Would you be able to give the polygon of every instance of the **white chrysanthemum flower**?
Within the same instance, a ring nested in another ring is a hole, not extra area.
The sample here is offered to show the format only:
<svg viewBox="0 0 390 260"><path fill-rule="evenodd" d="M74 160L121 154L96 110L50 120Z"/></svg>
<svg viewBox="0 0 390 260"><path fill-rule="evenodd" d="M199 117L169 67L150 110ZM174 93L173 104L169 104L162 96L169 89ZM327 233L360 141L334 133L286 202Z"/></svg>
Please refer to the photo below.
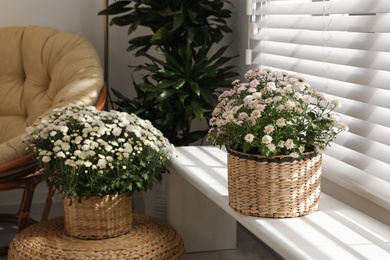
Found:
<svg viewBox="0 0 390 260"><path fill-rule="evenodd" d="M253 95L248 95L244 98L243 103L243 104L247 106L247 105L251 103L254 98Z"/></svg>
<svg viewBox="0 0 390 260"><path fill-rule="evenodd" d="M107 162L105 158L102 158L98 160L97 166L101 169L102 169L106 168L107 164Z"/></svg>
<svg viewBox="0 0 390 260"><path fill-rule="evenodd" d="M281 96L277 96L273 97L273 102L277 102L275 103L282 101L283 97Z"/></svg>
<svg viewBox="0 0 390 260"><path fill-rule="evenodd" d="M90 145L89 144L85 144L81 146L81 150L86 151L90 150Z"/></svg>
<svg viewBox="0 0 390 260"><path fill-rule="evenodd" d="M246 89L246 86L242 86L238 88L236 89L238 90L236 90L238 94L240 94L245 91L246 91L247 87Z"/></svg>
<svg viewBox="0 0 390 260"><path fill-rule="evenodd" d="M275 129L273 125L267 125L264 129L264 133L268 134L272 133Z"/></svg>
<svg viewBox="0 0 390 260"><path fill-rule="evenodd" d="M268 82L266 85L265 89L270 92L273 91L277 90L276 89L276 85L275 82Z"/></svg>
<svg viewBox="0 0 390 260"><path fill-rule="evenodd" d="M112 129L112 134L115 136L120 136L121 132L122 134L122 129L119 127L114 127L113 131Z"/></svg>
<svg viewBox="0 0 390 260"><path fill-rule="evenodd" d="M61 152L57 152L56 155L55 153L56 157L61 158L65 158L66 156L64 152L60 151Z"/></svg>
<svg viewBox="0 0 390 260"><path fill-rule="evenodd" d="M302 98L302 94L297 92L295 94L294 92L294 96L293 94L294 99L298 100Z"/></svg>
<svg viewBox="0 0 390 260"><path fill-rule="evenodd" d="M294 141L292 139L288 139L285 143L285 147L288 149L292 149L294 146Z"/></svg>
<svg viewBox="0 0 390 260"><path fill-rule="evenodd" d="M328 119L334 122L337 122L341 120L341 118L339 114L335 113L331 113Z"/></svg>
<svg viewBox="0 0 390 260"><path fill-rule="evenodd" d="M248 114L245 112L241 112L238 116L237 118L240 120L243 120L248 117Z"/></svg>
<svg viewBox="0 0 390 260"><path fill-rule="evenodd" d="M41 162L47 163L51 161L51 157L49 156L43 156L41 160L43 161Z"/></svg>
<svg viewBox="0 0 390 260"><path fill-rule="evenodd" d="M60 146L54 146L52 149L53 152L56 153L57 153L62 150Z"/></svg>
<svg viewBox="0 0 390 260"><path fill-rule="evenodd" d="M252 94L253 98L256 99L261 99L262 98L262 94L260 92L256 92Z"/></svg>
<svg viewBox="0 0 390 260"><path fill-rule="evenodd" d="M288 85L283 88L283 93L289 94L287 93L293 93L293 90L291 85Z"/></svg>
<svg viewBox="0 0 390 260"><path fill-rule="evenodd" d="M332 100L331 102L335 107L340 108L342 107L341 102L337 100Z"/></svg>
<svg viewBox="0 0 390 260"><path fill-rule="evenodd" d="M64 141L61 145L61 148L65 151L69 151L71 147L69 143L65 142Z"/></svg>
<svg viewBox="0 0 390 260"><path fill-rule="evenodd" d="M297 114L301 115L302 113L303 115L304 110L300 107L296 107L295 106L294 111L298 113Z"/></svg>
<svg viewBox="0 0 390 260"><path fill-rule="evenodd" d="M262 138L262 143L267 144L271 143L273 139L272 138L270 135L264 135Z"/></svg>
<svg viewBox="0 0 390 260"><path fill-rule="evenodd" d="M83 140L83 137L81 136L76 136L74 139L74 143L76 144L80 144Z"/></svg>
<svg viewBox="0 0 390 260"><path fill-rule="evenodd" d="M248 121L251 126L255 126L256 124L256 118L255 118L251 116L252 117L249 117L246 119L247 123Z"/></svg>
<svg viewBox="0 0 390 260"><path fill-rule="evenodd" d="M43 150L39 151L38 155L41 156L49 154L48 153L48 151L46 150Z"/></svg>
<svg viewBox="0 0 390 260"><path fill-rule="evenodd" d="M64 134L68 132L69 128L66 126L60 126L58 130Z"/></svg>
<svg viewBox="0 0 390 260"><path fill-rule="evenodd" d="M272 152L276 150L276 148L274 144L272 143L271 143L267 144L267 146L268 150Z"/></svg>
<svg viewBox="0 0 390 260"><path fill-rule="evenodd" d="M77 165L75 161L70 159L68 159L65 161L65 165L72 167L77 167Z"/></svg>
<svg viewBox="0 0 390 260"><path fill-rule="evenodd" d="M280 118L276 120L276 124L278 127L282 127L286 125L286 120L284 118Z"/></svg>
<svg viewBox="0 0 390 260"><path fill-rule="evenodd" d="M255 119L261 117L261 111L259 110L254 110L253 112L252 110L251 117Z"/></svg>
<svg viewBox="0 0 390 260"><path fill-rule="evenodd" d="M283 73L279 71L275 71L274 73L273 71L274 76L278 78L282 78L283 77Z"/></svg>
<svg viewBox="0 0 390 260"><path fill-rule="evenodd" d="M335 127L344 131L349 131L349 129L347 125L345 123L338 121L339 122L335 122Z"/></svg>
<svg viewBox="0 0 390 260"><path fill-rule="evenodd" d="M83 160L76 160L75 163L77 166L84 166L84 162L86 161Z"/></svg>
<svg viewBox="0 0 390 260"><path fill-rule="evenodd" d="M247 134L244 138L246 142L251 143L252 143L254 139L254 135L252 134Z"/></svg>
<svg viewBox="0 0 390 260"><path fill-rule="evenodd" d="M96 152L92 150L89 150L84 153L86 153L88 157L92 157L96 155Z"/></svg>
<svg viewBox="0 0 390 260"><path fill-rule="evenodd" d="M302 100L305 104L309 104L313 101L313 97L309 95L304 95L302 98Z"/></svg>
<svg viewBox="0 0 390 260"><path fill-rule="evenodd" d="M96 131L96 134L100 135L104 135L106 133L107 129L107 127L103 125L101 125L101 127L100 125Z"/></svg>
<svg viewBox="0 0 390 260"><path fill-rule="evenodd" d="M288 101L286 102L285 103L285 107L288 109L294 108L296 105L294 101Z"/></svg>
<svg viewBox="0 0 390 260"><path fill-rule="evenodd" d="M81 160L85 160L86 159L89 157L90 157L90 156L89 152L91 151L82 151L78 156Z"/></svg>

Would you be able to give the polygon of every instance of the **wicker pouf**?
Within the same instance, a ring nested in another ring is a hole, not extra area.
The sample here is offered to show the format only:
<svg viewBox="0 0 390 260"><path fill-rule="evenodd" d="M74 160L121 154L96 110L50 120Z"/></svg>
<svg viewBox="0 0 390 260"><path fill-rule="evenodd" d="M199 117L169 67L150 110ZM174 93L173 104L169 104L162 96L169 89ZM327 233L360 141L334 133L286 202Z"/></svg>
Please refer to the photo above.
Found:
<svg viewBox="0 0 390 260"><path fill-rule="evenodd" d="M8 260L39 259L183 259L184 255L184 244L179 234L166 222L149 217L133 214L133 227L129 233L118 237L100 240L89 240L79 239L66 235L64 228L64 221L62 217L32 225L15 236L10 245L8 255Z"/></svg>

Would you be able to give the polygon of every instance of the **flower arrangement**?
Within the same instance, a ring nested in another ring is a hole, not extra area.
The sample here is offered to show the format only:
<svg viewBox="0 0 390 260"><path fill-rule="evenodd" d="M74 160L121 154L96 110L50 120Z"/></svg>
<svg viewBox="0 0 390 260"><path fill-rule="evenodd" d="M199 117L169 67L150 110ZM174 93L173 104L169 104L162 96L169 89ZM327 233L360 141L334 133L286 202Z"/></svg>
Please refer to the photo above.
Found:
<svg viewBox="0 0 390 260"><path fill-rule="evenodd" d="M175 153L175 149L163 135L160 131L153 127L149 121L141 119L135 115L116 111L100 111L91 106L71 106L53 110L52 114L42 118L39 123L27 128L24 138L25 142L30 142L29 148L36 153L39 166L44 172L49 187L55 187L66 197L70 198L74 197L79 201L83 198L143 190L151 188L153 184L162 180L162 174L172 159Z"/></svg>
<svg viewBox="0 0 390 260"><path fill-rule="evenodd" d="M323 93L311 88L303 78L281 71L273 71L269 69L249 70L245 75L247 82L243 83L238 80L233 81L233 89L224 91L218 98L218 103L213 112L209 123L211 127L208 134L208 141L220 146L224 145L228 148L252 154L259 154L269 158L277 156L286 155L297 158L308 152L322 152L341 131L348 129L334 109L342 106L338 100L328 100Z"/></svg>

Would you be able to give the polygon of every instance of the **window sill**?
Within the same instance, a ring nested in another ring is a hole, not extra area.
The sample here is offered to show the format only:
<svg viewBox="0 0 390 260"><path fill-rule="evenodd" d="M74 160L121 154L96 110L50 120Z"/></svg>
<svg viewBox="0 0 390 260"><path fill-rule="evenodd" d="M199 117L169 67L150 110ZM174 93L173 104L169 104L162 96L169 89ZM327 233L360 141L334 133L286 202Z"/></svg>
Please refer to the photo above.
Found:
<svg viewBox="0 0 390 260"><path fill-rule="evenodd" d="M277 219L259 218L241 215L233 210L228 206L226 163L226 152L214 147L177 147L179 155L172 165L170 178L182 177L188 185L194 187L211 200L217 206L244 226L281 256L287 259L371 259L385 259L390 257L390 227L339 201L324 192L321 196L319 211L303 217L287 219ZM214 219L211 213L206 219ZM172 195L177 199L181 194ZM185 211L181 214L190 214ZM169 205L170 208L176 205ZM204 236L208 236L207 232Z"/></svg>
<svg viewBox="0 0 390 260"><path fill-rule="evenodd" d="M323 173L322 190L348 205L390 226L390 220L388 217L390 213L390 183L387 182L381 179L358 170L344 163L325 154L323 158Z"/></svg>

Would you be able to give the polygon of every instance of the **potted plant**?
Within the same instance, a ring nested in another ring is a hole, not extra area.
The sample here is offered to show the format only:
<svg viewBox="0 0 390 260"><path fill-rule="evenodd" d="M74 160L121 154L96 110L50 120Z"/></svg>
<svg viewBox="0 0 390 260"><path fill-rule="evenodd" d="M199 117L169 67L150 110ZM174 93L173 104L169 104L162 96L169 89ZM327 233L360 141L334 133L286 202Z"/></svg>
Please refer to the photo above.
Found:
<svg viewBox="0 0 390 260"><path fill-rule="evenodd" d="M130 38L128 51L133 52L136 57L144 58L147 62L133 67L134 72L144 73L139 82L133 79L133 86L136 91L136 97L131 98L115 89L111 89L118 99L115 103L119 109L130 113L134 113L141 117L149 120L176 146L182 146L191 144L205 137L208 130L207 122L220 94L221 89L228 87L231 81L238 75L233 69L229 62L237 56L225 56L230 44L224 45L220 43L225 35L232 32L227 23L227 19L231 17L231 11L225 7L231 3L225 0L151 0L147 1L139 0L113 2L108 8L99 14L112 15L111 25L129 26L128 32L131 37L136 31L144 29L146 35ZM156 185L153 190L143 194L145 212L149 215L165 219L165 181L161 185ZM201 130L194 130L193 122L198 122L205 127Z"/></svg>
<svg viewBox="0 0 390 260"><path fill-rule="evenodd" d="M233 88L222 93L219 98L219 102L212 114L208 138L214 145L225 146L228 150L229 194L229 202L232 207L243 214L271 217L293 217L307 214L317 209L320 189L321 154L341 131L348 129L334 110L342 105L337 100L328 100L323 93L311 88L301 77L281 71L273 71L269 69L259 69L249 71L244 75L247 82L233 81ZM241 193L241 185L245 187L245 191ZM252 199L242 198L249 195ZM244 201L249 204L243 206Z"/></svg>
<svg viewBox="0 0 390 260"><path fill-rule="evenodd" d="M224 0L152 0L148 1L138 0L113 2L108 8L99 14L115 15L111 21L111 25L128 26L130 36L140 27L147 29L148 34L129 39L128 51L134 51L136 57L145 57L148 62L134 67L134 71L145 73L140 82L133 81L137 96L131 99L117 90L112 89L118 99L116 103L121 110L137 114L141 117L150 120L156 128L160 129L167 138L176 146L187 145L204 137L208 129L193 132L192 124L194 119L203 120L208 119L212 110L216 104L220 89L228 87L231 81L237 74L228 63L236 56L228 57L224 55L230 44L221 47L216 45L224 38L225 33L231 33L226 21L231 15L231 11L224 7L231 2Z"/></svg>
<svg viewBox="0 0 390 260"><path fill-rule="evenodd" d="M117 204L116 199L128 201L132 192L150 189L152 185L161 181L162 175L171 161L175 152L174 148L158 129L154 128L150 121L143 120L133 114L115 111L100 111L91 106L72 106L55 109L49 116L41 118L39 122L26 129L24 140L30 143L31 150L35 152L39 167L43 172L49 187L55 187L64 197L65 228L71 235L84 238L87 231L84 225L83 234L79 234L77 230L71 232L77 225L90 224L92 218L101 212L89 209L87 205L91 202L93 208L102 201ZM67 212L74 208L83 208L87 209L82 214L93 214L88 216L78 215L72 219L75 213L69 212L69 221L74 221L67 226ZM119 216L121 212L108 208L109 212L104 214ZM125 205L126 216L131 219L131 206ZM119 231L116 236L128 231L131 227L128 222L124 226L125 231ZM89 230L95 232L99 222Z"/></svg>

